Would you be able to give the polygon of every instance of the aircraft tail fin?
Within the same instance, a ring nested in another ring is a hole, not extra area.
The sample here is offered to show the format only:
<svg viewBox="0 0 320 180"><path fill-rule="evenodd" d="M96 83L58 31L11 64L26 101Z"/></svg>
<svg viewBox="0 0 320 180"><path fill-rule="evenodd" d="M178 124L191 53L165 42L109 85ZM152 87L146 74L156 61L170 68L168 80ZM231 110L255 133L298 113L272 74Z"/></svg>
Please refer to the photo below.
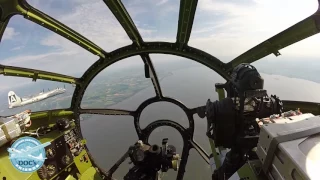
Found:
<svg viewBox="0 0 320 180"><path fill-rule="evenodd" d="M12 104L17 103L21 103L22 101L22 99L18 96L14 93L16 92L10 91L9 90L8 96L8 100L9 106Z"/></svg>

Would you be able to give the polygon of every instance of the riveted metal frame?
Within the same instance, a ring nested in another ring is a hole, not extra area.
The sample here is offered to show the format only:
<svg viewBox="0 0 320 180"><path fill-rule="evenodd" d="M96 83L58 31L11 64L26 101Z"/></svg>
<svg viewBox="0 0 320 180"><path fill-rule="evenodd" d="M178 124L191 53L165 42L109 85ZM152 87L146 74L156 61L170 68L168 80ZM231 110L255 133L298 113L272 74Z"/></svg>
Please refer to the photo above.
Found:
<svg viewBox="0 0 320 180"><path fill-rule="evenodd" d="M179 45L179 48L182 49L188 42L190 38L191 33L194 19L195 14L198 1L199 0L181 0L180 3L179 13L178 28L177 34L176 41Z"/></svg>
<svg viewBox="0 0 320 180"><path fill-rule="evenodd" d="M14 76L19 77L32 78L33 81L36 81L38 79L54 81L66 83L75 84L79 84L78 78L77 78L70 76L44 71L26 68L16 67L10 66L0 65L0 74L2 74L5 76Z"/></svg>
<svg viewBox="0 0 320 180"><path fill-rule="evenodd" d="M31 6L24 0L0 0L0 42L5 29L11 17L15 15L22 15L28 20L32 21L71 41L100 58L79 78L39 70L8 66L0 65L0 74L7 76L15 76L32 78L33 80L40 79L76 84L70 108L65 109L65 111L72 113L76 119L76 123L81 136L81 132L79 114L126 115L133 116L135 125L139 138L148 141L148 137L154 129L160 126L170 126L179 131L182 136L184 141L184 145L181 164L177 179L182 179L190 148L195 148L207 163L209 162L209 156L197 143L193 141L194 125L193 114L196 113L195 109L190 109L177 100L163 96L158 78L156 72L149 54L153 53L168 54L176 55L194 60L210 68L227 80L230 78L230 71L234 67L241 63L251 63L264 57L272 53L277 56L280 55L279 50L299 41L320 32L320 10L307 18L253 48L226 64L213 56L196 48L188 46L198 0L181 0L180 5L177 35L175 43L161 42L144 42L138 30L126 9L120 0L104 0L104 1L126 32L128 36L132 41L132 44L108 53L98 46L75 31L51 17ZM112 64L121 60L136 55L140 55L145 67L146 78L150 78L153 84L156 93L156 97L151 98L142 103L136 111L132 111L117 109L81 109L80 105L84 92L94 77L100 72ZM170 102L182 108L187 115L189 120L189 127L185 128L175 122L168 120L159 120L149 124L146 128L141 129L139 123L139 117L144 108L151 104L160 101ZM288 101L283 101L285 108L292 108L299 107L303 110L320 113L319 103ZM51 111L45 111L43 112L35 112L34 115L47 116ZM63 116L65 113L56 113L57 116ZM64 110L51 110L54 112L63 112Z"/></svg>

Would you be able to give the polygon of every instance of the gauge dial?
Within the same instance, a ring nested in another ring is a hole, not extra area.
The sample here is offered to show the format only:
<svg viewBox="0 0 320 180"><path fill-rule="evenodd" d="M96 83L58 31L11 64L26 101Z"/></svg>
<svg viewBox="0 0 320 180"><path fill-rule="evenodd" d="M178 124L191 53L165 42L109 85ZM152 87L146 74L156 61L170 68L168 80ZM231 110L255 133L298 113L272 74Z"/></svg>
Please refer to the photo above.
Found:
<svg viewBox="0 0 320 180"><path fill-rule="evenodd" d="M72 159L71 158L70 156L66 155L64 155L61 160L64 165L66 165L70 164Z"/></svg>
<svg viewBox="0 0 320 180"><path fill-rule="evenodd" d="M55 165L51 164L47 166L47 172L49 176L53 176L56 172L56 170L57 170Z"/></svg>
<svg viewBox="0 0 320 180"><path fill-rule="evenodd" d="M46 154L47 158L50 158L51 159L52 157L53 159L56 154L56 152L54 148L49 148L46 150Z"/></svg>
<svg viewBox="0 0 320 180"><path fill-rule="evenodd" d="M37 171L39 178L43 180L43 179L47 179L48 177L47 167L44 165Z"/></svg>

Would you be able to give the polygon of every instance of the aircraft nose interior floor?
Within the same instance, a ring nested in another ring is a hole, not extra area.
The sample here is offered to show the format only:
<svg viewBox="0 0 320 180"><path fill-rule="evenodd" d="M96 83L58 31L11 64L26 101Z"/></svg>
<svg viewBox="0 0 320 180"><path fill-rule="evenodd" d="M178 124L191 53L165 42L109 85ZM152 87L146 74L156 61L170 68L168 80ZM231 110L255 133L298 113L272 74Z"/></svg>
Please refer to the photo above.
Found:
<svg viewBox="0 0 320 180"><path fill-rule="evenodd" d="M227 63L223 62L210 54L188 45L198 1L194 0L180 0L180 6L176 42L145 42L122 2L118 0L104 0L106 7L110 9L114 16L118 20L132 42L130 45L108 52L67 26L32 6L25 0L0 0L0 41L9 21L14 16L21 16L51 31L76 44L99 58L84 73L80 78L52 72L12 66L0 65L0 73L6 76L30 78L34 81L41 80L70 84L74 87L70 107L36 112L29 110L7 116L1 116L0 125L0 178L9 180L18 179L114 179L113 175L121 164L128 158L132 161L133 166L123 178L132 180L139 179L152 180L161 178L161 174L170 171L177 171L176 180L184 179L187 164L190 150L194 150L202 157L203 161L213 168L212 176L207 179L221 179L230 178L235 172L238 179L261 179L268 178L283 179L286 175L295 179L307 179L311 177L313 172L309 172L303 164L298 165L294 159L308 157L301 154L290 154L286 146L280 143L291 143L290 146L294 146L304 138L319 133L319 117L315 115L320 113L319 103L284 100L276 96L269 96L264 88L264 81L255 67L250 64L271 54L279 56L279 50L320 32L319 9L312 15L256 46ZM92 108L85 108L81 107L85 92L92 81L101 71L115 63L136 55L142 58L144 69L144 77L151 80L155 95L141 103L136 110ZM226 80L226 83L216 82L215 89L219 97L219 101L213 102L209 100L199 107L190 108L178 100L164 95L150 54L169 54L190 59L206 66ZM133 123L138 137L137 141L127 145L128 149L110 169L106 170L99 167L90 152L80 126L80 116L84 114L90 114L133 117ZM171 119L162 119L152 122L142 129L140 119L142 111L152 104L158 102L168 102L180 107L186 115L188 120L188 127L183 126ZM183 142L182 154L177 153L175 144L170 144L170 139L166 138L154 145L149 145L149 138L151 133L160 126L168 126L177 130L181 135ZM9 108L14 108L37 102L66 92L65 87L51 90L30 98L22 98L12 91L8 93ZM208 138L212 152L207 152L194 140L195 124L194 115L207 119L207 132L204 132ZM33 145L19 146L22 137L34 137L37 141ZM284 129L295 132L282 135L276 133ZM309 127L309 129L296 132L299 127ZM282 166L284 161L290 165ZM291 119L298 123L292 123Z"/></svg>

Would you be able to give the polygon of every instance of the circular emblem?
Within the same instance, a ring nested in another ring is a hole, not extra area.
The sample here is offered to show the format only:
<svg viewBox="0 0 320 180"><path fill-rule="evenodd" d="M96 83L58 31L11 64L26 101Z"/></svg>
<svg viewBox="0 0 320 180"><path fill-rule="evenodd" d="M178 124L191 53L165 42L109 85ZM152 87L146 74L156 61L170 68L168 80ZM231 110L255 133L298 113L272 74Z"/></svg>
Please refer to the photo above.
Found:
<svg viewBox="0 0 320 180"><path fill-rule="evenodd" d="M41 142L36 139L32 137L23 137L18 139L12 144L11 148L8 148L9 156L9 158L13 166L18 170L22 172L29 173L36 171L40 168L41 168L46 158L46 156L45 147L49 145L51 143L49 142L42 144L41 143Z"/></svg>

